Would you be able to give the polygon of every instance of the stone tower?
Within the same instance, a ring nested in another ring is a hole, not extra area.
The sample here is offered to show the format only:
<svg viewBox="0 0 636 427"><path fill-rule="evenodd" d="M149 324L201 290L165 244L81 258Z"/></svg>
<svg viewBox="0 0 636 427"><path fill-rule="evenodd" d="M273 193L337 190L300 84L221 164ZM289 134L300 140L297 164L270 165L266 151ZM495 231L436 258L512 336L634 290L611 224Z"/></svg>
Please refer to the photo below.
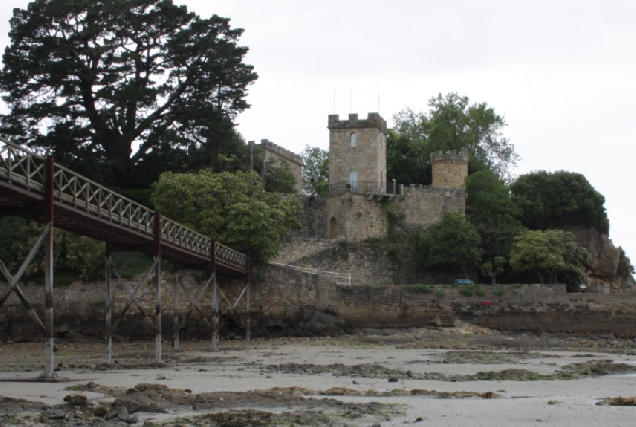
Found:
<svg viewBox="0 0 636 427"><path fill-rule="evenodd" d="M329 133L329 151L330 155L329 174L329 180L332 185L345 182L352 185L352 189L356 190L358 183L369 183L381 184L380 188L384 188L387 180L386 167L386 150L387 122L377 113L369 113L366 120L359 120L357 114L350 114L348 120L339 120L339 115L329 115L328 125Z"/></svg>
<svg viewBox="0 0 636 427"><path fill-rule="evenodd" d="M463 150L458 153L454 150L444 153L441 151L434 152L430 154L430 162L432 166L432 187L457 188L465 188L465 179L468 174L468 153Z"/></svg>

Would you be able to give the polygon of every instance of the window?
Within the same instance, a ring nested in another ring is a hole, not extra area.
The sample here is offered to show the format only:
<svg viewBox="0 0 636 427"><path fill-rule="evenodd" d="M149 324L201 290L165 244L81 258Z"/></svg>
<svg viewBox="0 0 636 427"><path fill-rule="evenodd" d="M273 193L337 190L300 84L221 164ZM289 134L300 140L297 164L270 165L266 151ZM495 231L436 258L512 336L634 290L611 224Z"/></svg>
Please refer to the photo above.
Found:
<svg viewBox="0 0 636 427"><path fill-rule="evenodd" d="M350 146L352 147L356 147L357 141L357 137L355 133L351 133L350 136Z"/></svg>
<svg viewBox="0 0 636 427"><path fill-rule="evenodd" d="M358 178L357 171L352 169L349 173L349 183L351 186L351 192L357 192L358 190Z"/></svg>

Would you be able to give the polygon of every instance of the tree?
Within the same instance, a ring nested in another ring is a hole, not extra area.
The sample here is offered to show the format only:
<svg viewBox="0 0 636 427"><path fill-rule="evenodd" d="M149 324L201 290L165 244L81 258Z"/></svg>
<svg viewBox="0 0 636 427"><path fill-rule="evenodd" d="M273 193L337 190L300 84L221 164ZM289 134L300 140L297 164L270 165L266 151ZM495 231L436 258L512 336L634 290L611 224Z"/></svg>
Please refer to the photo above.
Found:
<svg viewBox="0 0 636 427"><path fill-rule="evenodd" d="M521 222L517 219L524 213L512 200L507 186L499 177L489 170L482 170L466 177L466 191L468 195L466 202L466 213L467 217L479 233L481 237L481 246L483 258L492 263L496 257L508 257L515 236L521 232L523 228Z"/></svg>
<svg viewBox="0 0 636 427"><path fill-rule="evenodd" d="M406 169L416 171L422 169L431 152L466 149L469 154L469 173L487 168L502 178L509 177L510 169L515 166L519 158L512 144L502 135L502 130L506 125L504 118L496 113L487 103L476 103L471 105L469 99L452 92L445 96L441 94L429 100L430 111L417 113L408 107L394 115L393 120L395 124L394 130L398 136L405 137L412 146L408 149L417 154ZM404 166L391 163L396 157L388 156L389 163L388 167L389 171L405 170ZM407 181L415 183L430 183L415 181L422 178L416 173ZM389 173L389 179L396 178ZM430 173L424 174L430 177Z"/></svg>
<svg viewBox="0 0 636 427"><path fill-rule="evenodd" d="M304 167L303 165L302 180L303 192L308 194L329 195L329 152L318 147L311 147L307 144L305 148L300 154L303 159Z"/></svg>
<svg viewBox="0 0 636 427"><path fill-rule="evenodd" d="M2 117L1 133L17 142L47 152L68 166L101 182L121 188L134 185L134 171L139 168L157 177L162 170L181 165L186 148L203 147L209 152L221 141L233 138L233 118L249 106L244 99L248 87L258 76L242 61L248 49L237 44L243 30L230 28L229 19L214 15L206 20L169 0L36 0L25 10L15 9L10 31L11 43L3 55L4 67L0 73L0 90L11 111Z"/></svg>
<svg viewBox="0 0 636 427"><path fill-rule="evenodd" d="M515 271L531 271L535 273L543 285L544 276L550 272L557 282L559 274L567 285L578 285L584 276L583 268L587 260L587 251L576 244L572 233L568 233L561 230L535 230L526 232L516 237L511 252L510 264Z"/></svg>
<svg viewBox="0 0 636 427"><path fill-rule="evenodd" d="M279 194L266 192L259 175L255 171L228 173L214 173L208 169L195 174L190 173L180 174L169 172L163 173L154 187L153 201L158 211L170 218L224 244L251 250L264 259L275 256L280 248L280 240L293 228L301 228L295 216L302 210L300 204L295 197L282 198Z"/></svg>
<svg viewBox="0 0 636 427"><path fill-rule="evenodd" d="M425 268L448 267L460 267L467 278L466 268L475 264L480 256L479 244L481 239L478 233L470 223L461 215L454 213L446 213L440 222L429 227L428 232L417 236L415 245L416 255L420 265Z"/></svg>
<svg viewBox="0 0 636 427"><path fill-rule="evenodd" d="M605 200L603 196L595 190L582 174L563 171L552 172L539 171L519 176L511 186L512 200L522 209L523 213L520 218L524 226L531 229L540 230L577 226L593 227L605 233L609 233L609 222L604 205Z"/></svg>
<svg viewBox="0 0 636 427"><path fill-rule="evenodd" d="M501 256L495 256L492 262L489 261L481 265L482 275L486 276L491 278L491 285L496 285L496 276L502 272L506 262L505 258Z"/></svg>

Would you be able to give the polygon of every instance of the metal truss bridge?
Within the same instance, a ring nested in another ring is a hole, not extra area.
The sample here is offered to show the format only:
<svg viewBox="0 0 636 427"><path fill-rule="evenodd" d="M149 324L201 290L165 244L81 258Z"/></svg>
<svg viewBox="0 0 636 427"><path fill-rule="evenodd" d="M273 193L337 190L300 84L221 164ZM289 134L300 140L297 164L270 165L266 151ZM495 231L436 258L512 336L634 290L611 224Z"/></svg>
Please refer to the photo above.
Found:
<svg viewBox="0 0 636 427"><path fill-rule="evenodd" d="M128 309L134 304L148 318L137 298L137 294L153 272L155 276L157 300L154 326L157 334L156 362L161 363L161 288L160 284L161 260L169 260L182 267L211 271L211 277L198 299L193 299L177 277L175 284L175 310L181 287L191 303L202 315L199 302L208 288L213 283L213 300L214 348L218 337L218 303L216 274L227 276L244 276L249 297L247 282L249 267L248 257L165 217L54 162L53 158L46 158L0 137L0 215L22 217L45 224L45 230L14 277L0 261L0 271L7 279L8 287L0 296L0 309L12 292L16 293L45 335L45 369L42 378L55 378L53 357L53 227L106 242L106 336L107 346L106 363L112 363L112 334ZM45 287L45 319L41 321L20 290L18 281L41 246L46 250ZM110 255L113 251L139 251L155 256L153 265L133 293L114 268ZM113 271L129 295L128 303L113 324L110 280ZM180 324L175 311L175 346L178 350L178 331L184 326L185 320Z"/></svg>

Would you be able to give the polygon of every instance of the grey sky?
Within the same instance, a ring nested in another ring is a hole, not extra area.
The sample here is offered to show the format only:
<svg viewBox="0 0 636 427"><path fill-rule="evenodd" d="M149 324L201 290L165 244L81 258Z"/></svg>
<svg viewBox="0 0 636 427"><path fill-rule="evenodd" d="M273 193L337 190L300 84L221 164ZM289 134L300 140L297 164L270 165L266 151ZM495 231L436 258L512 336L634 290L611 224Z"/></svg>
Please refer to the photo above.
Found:
<svg viewBox="0 0 636 427"><path fill-rule="evenodd" d="M306 144L328 148L327 115L334 113L334 95L336 91L335 112L343 117L353 111L364 117L368 111L377 111L380 94L380 113L388 119L401 108L427 109L427 100L438 93L458 92L474 101L486 101L509 122L505 132L522 157L516 174L534 170L568 170L582 173L606 197L613 241L636 259L636 222L631 218L636 202L632 190L636 107L636 2L611 0L599 1L506 1L322 0L316 3L304 0L174 0L205 17L214 13L231 18L232 25L246 29L241 43L251 48L246 60L260 76L247 97L252 107L238 118L239 130L248 141L266 138L298 153ZM26 7L26 0L0 4L0 45L7 45L8 20L13 7Z"/></svg>

